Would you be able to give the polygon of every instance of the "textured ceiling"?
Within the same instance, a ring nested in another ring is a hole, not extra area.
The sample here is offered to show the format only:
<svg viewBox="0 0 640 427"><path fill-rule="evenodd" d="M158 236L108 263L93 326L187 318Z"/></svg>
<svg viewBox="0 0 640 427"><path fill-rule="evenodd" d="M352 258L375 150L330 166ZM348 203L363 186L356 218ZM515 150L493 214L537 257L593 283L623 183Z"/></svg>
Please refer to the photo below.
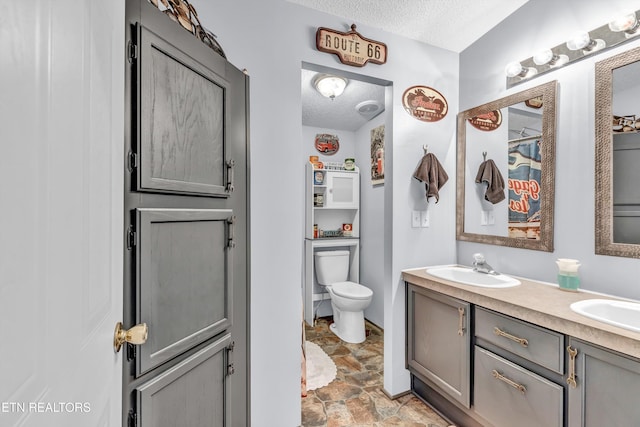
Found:
<svg viewBox="0 0 640 427"><path fill-rule="evenodd" d="M302 111L302 124L306 126L335 129L351 131L355 131L371 119L383 111L385 102L385 87L355 80L349 80L344 92L333 100L325 97L315 90L314 83L315 76L323 73L303 69L301 77ZM359 113L356 108L360 103L370 101L379 106L379 111L363 114Z"/></svg>
<svg viewBox="0 0 640 427"><path fill-rule="evenodd" d="M459 53L529 0L327 0L289 0L287 1L347 19L357 24L363 24L412 39Z"/></svg>

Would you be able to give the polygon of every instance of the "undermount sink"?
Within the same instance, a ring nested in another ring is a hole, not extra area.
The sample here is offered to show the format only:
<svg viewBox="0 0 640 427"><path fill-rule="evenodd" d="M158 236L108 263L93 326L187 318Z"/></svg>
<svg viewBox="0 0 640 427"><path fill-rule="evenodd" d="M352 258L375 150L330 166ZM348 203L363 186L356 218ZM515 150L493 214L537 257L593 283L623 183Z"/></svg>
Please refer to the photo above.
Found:
<svg viewBox="0 0 640 427"><path fill-rule="evenodd" d="M640 332L640 303L601 299L589 299L576 302L570 305L571 310L581 315L612 325L637 332Z"/></svg>
<svg viewBox="0 0 640 427"><path fill-rule="evenodd" d="M443 267L436 267L427 269L426 272L434 276L447 280L473 286L492 288L506 288L521 285L520 281L512 277L502 274L495 275L477 272L470 268L457 266L445 266Z"/></svg>

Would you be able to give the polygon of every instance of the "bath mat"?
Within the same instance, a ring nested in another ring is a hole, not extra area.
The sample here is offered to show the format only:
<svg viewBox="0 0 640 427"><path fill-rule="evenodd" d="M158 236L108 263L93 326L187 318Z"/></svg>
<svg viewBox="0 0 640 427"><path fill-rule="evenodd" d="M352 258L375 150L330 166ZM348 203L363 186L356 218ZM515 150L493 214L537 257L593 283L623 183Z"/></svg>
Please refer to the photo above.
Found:
<svg viewBox="0 0 640 427"><path fill-rule="evenodd" d="M306 340L306 358L307 380L307 390L314 390L326 386L336 378L337 369L335 364L329 356L316 344Z"/></svg>

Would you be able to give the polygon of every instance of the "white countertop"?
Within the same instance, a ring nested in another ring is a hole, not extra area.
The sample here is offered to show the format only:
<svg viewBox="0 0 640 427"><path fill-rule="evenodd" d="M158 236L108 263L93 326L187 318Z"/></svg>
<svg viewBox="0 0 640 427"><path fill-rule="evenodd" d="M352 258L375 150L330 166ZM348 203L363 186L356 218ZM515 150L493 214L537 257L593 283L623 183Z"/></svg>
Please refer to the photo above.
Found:
<svg viewBox="0 0 640 427"><path fill-rule="evenodd" d="M521 281L521 285L507 288L489 288L467 285L435 277L426 272L428 267L404 270L402 274L404 280L417 286L432 290L480 306L592 343L635 357L640 359L640 333L617 327L588 318L574 312L570 308L571 303L587 299L603 299L624 300L619 298L582 291L574 292L562 290L556 285L539 282L515 276Z"/></svg>

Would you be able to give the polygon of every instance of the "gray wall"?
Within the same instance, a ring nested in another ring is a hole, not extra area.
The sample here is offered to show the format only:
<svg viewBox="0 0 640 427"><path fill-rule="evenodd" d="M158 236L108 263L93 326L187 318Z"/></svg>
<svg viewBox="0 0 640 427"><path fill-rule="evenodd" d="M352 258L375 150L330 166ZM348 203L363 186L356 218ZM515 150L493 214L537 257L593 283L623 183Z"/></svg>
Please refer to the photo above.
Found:
<svg viewBox="0 0 640 427"><path fill-rule="evenodd" d="M361 227L360 250L360 282L374 292L371 304L365 311L365 317L375 324L382 327L384 323L384 248L385 244L384 225L384 207L385 185L373 186L371 181L370 160L371 130L384 124L390 112L385 111L356 131L356 160L360 167L361 177L361 190L360 223ZM385 143L392 143L386 139Z"/></svg>
<svg viewBox="0 0 640 427"><path fill-rule="evenodd" d="M640 272L640 260L606 256L595 255L594 204L594 160L595 133L594 124L594 62L640 45L640 38L534 79L506 91L504 67L509 61L526 59L543 48L556 46L569 38L572 33L581 29L590 30L605 24L619 11L640 9L640 1L636 0L565 0L561 2L548 0L531 0L460 55L460 111L553 80L558 80L555 218L555 251L551 253L463 242L458 242L458 263L470 265L473 252L483 252L491 265L499 271L550 282L556 283L556 258L575 258L581 261L582 288L629 298L640 298L638 279Z"/></svg>
<svg viewBox="0 0 640 427"><path fill-rule="evenodd" d="M453 180L442 189L440 203L432 208L431 229L412 229L410 221L413 206L422 202L424 191L414 190L411 174L422 154L421 144L428 143L452 177L455 170L455 113L458 109L458 54L400 37L357 23L359 32L365 37L386 43L389 51L387 64L381 65L370 64L358 69L340 64L335 56L317 51L315 47L315 31L320 26L347 31L353 22L297 6L282 0L241 0L214 3L203 0L192 0L201 21L216 34L230 61L240 68L247 68L251 79L251 224L251 419L254 427L295 426L300 424L300 369L302 236L304 147L300 142L301 134L300 70L303 62L349 71L393 82L393 91L385 109L393 112L393 121L387 124L386 172L395 174L385 182L384 266L385 390L393 395L409 389L409 376L404 366L404 286L401 280L401 269L455 260L454 226L455 202L455 186ZM434 87L448 99L450 111L444 119L435 123L420 122L404 112L400 98L405 89L416 84Z"/></svg>

